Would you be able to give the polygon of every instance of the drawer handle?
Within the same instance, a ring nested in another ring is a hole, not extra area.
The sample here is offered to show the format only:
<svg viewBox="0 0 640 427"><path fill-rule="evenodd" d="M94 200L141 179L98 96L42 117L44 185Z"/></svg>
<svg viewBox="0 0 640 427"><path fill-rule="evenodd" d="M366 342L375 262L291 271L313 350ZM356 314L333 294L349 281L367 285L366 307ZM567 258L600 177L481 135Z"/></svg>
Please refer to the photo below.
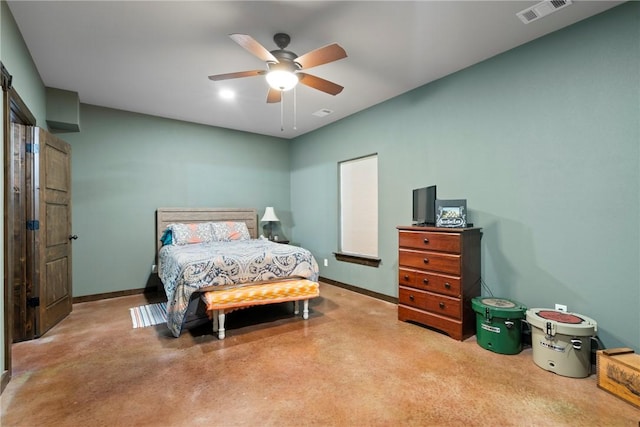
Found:
<svg viewBox="0 0 640 427"><path fill-rule="evenodd" d="M409 276L407 275L406 275L403 277L405 278L403 279L408 281L409 280Z"/></svg>
<svg viewBox="0 0 640 427"><path fill-rule="evenodd" d="M429 263L429 259L428 258L424 258L423 261L424 264L428 264Z"/></svg>
<svg viewBox="0 0 640 427"><path fill-rule="evenodd" d="M414 301L414 295L409 295L409 299L412 301Z"/></svg>
<svg viewBox="0 0 640 427"><path fill-rule="evenodd" d="M424 277L423 282L425 285L429 283L429 279L425 278Z"/></svg>
<svg viewBox="0 0 640 427"><path fill-rule="evenodd" d="M446 289L450 289L451 288L451 284L449 282L445 282L444 286Z"/></svg>
<svg viewBox="0 0 640 427"><path fill-rule="evenodd" d="M425 243L423 244L428 244L429 243L429 239L428 238L424 238L423 242Z"/></svg>
<svg viewBox="0 0 640 427"><path fill-rule="evenodd" d="M442 310L443 309L445 308L445 303L441 302L440 301L439 306Z"/></svg>

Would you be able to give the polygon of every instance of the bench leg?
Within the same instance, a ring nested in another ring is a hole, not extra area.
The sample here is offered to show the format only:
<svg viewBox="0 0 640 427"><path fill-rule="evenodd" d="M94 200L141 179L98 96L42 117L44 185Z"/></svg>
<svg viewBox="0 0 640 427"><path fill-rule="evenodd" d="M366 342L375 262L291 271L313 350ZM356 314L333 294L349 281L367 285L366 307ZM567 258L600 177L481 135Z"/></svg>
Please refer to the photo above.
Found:
<svg viewBox="0 0 640 427"><path fill-rule="evenodd" d="M225 313L223 309L220 310L214 310L213 315L213 330L214 334L217 333L219 339L225 339L225 317L226 319Z"/></svg>
<svg viewBox="0 0 640 427"><path fill-rule="evenodd" d="M303 316L302 314L303 319L308 319L309 315L309 308L308 310L309 305L309 301L310 300L307 299L303 300ZM295 300L294 303L294 315L298 315L300 311L299 308L299 300Z"/></svg>
<svg viewBox="0 0 640 427"><path fill-rule="evenodd" d="M216 333L218 332L218 318L219 310L213 310L212 316L213 326L213 332Z"/></svg>
<svg viewBox="0 0 640 427"><path fill-rule="evenodd" d="M307 299L303 300L303 319L305 319L305 320L309 318L309 301L310 300Z"/></svg>
<svg viewBox="0 0 640 427"><path fill-rule="evenodd" d="M225 314L224 310L219 310L218 319L218 338L221 340L225 338Z"/></svg>

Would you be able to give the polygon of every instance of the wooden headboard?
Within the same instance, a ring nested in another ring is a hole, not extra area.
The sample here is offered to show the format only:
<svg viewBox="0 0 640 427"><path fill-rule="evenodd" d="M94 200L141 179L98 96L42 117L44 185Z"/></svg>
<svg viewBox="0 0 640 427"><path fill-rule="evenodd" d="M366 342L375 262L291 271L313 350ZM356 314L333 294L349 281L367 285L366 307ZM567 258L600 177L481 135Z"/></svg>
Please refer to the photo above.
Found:
<svg viewBox="0 0 640 427"><path fill-rule="evenodd" d="M247 226L251 238L255 239L258 235L258 228L257 213L256 209L240 208L157 208L156 254L160 249L161 245L160 239L167 226L172 223L190 223L205 222L226 221L245 222Z"/></svg>

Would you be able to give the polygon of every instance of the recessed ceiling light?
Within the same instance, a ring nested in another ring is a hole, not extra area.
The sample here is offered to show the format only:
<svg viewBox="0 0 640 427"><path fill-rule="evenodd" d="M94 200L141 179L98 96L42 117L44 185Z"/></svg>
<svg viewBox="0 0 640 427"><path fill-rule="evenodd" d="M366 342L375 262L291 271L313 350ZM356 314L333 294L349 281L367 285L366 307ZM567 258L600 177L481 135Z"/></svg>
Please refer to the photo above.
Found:
<svg viewBox="0 0 640 427"><path fill-rule="evenodd" d="M235 98L235 92L229 89L223 89L219 91L219 96L224 99L231 99Z"/></svg>

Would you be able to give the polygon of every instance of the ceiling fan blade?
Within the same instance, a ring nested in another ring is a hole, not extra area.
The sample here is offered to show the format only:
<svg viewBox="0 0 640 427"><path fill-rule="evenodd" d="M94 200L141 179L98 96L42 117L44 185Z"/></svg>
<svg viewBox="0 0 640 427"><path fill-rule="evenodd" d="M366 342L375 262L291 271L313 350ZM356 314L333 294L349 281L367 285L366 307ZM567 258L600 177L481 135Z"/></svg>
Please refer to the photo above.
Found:
<svg viewBox="0 0 640 427"><path fill-rule="evenodd" d="M335 61L347 57L345 50L340 46L338 44L334 43L309 52L300 56L295 59L295 62L302 66L303 70L309 68Z"/></svg>
<svg viewBox="0 0 640 427"><path fill-rule="evenodd" d="M276 103L281 102L281 98L282 92L279 90L275 90L277 89L270 88L267 97L267 103Z"/></svg>
<svg viewBox="0 0 640 427"><path fill-rule="evenodd" d="M330 81L308 74L300 72L296 74L299 76L299 82L307 86L321 91L335 96L340 93L343 89L343 87Z"/></svg>
<svg viewBox="0 0 640 427"><path fill-rule="evenodd" d="M250 77L267 74L265 70L252 70L250 71L246 71L229 73L216 75L212 75L208 77L211 80L216 81L246 77Z"/></svg>
<svg viewBox="0 0 640 427"><path fill-rule="evenodd" d="M278 63L279 61L264 47L258 42L249 35L233 33L228 36L233 40L248 51L263 61L268 62L273 62Z"/></svg>

